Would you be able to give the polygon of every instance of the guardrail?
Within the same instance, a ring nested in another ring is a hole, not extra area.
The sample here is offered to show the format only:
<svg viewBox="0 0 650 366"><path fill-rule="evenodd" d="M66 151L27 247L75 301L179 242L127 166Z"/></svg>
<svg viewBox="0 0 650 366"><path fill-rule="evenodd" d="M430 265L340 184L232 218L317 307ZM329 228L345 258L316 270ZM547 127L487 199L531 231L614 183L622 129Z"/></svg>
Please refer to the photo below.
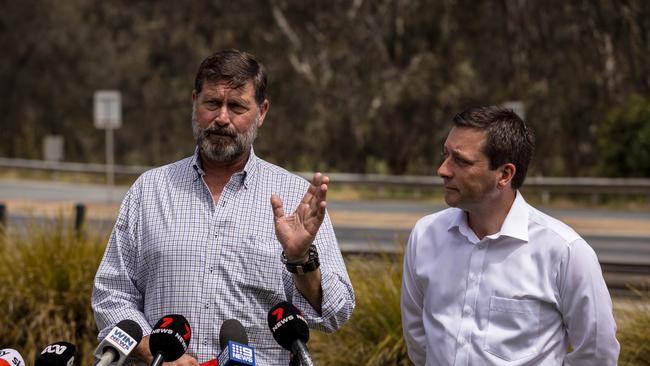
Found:
<svg viewBox="0 0 650 366"><path fill-rule="evenodd" d="M632 195L647 196L650 201L650 178L606 178L584 177L550 177L533 176L527 177L523 189L539 191L543 201L549 201L551 193L569 193L588 194L595 197L601 194ZM343 184L375 186L396 186L420 188L428 187L441 188L443 183L441 178L435 176L389 175L341 173L327 173L332 182ZM25 159L13 159L0 157L0 167L50 171L101 174L106 173L106 164L64 162L59 162ZM132 165L114 165L114 174L136 176L152 168L148 166ZM298 174L309 180L313 173L309 172L298 172Z"/></svg>

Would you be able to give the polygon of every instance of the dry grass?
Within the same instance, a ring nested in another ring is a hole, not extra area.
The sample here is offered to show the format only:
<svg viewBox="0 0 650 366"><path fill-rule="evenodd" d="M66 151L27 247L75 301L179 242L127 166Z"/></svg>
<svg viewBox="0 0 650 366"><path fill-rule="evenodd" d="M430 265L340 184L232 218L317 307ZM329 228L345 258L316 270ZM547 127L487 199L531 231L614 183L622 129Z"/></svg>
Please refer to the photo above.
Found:
<svg viewBox="0 0 650 366"><path fill-rule="evenodd" d="M36 352L42 350L45 345L61 340L71 342L78 347L80 364L92 364L92 352L96 346L96 328L90 305L90 298L93 279L104 249L105 238L86 236L78 236L62 224L63 220L59 220L47 227L32 225L21 233L0 233L0 287L3 291L0 301L4 321L0 322L0 347L13 347L20 351L28 364L33 364Z"/></svg>
<svg viewBox="0 0 650 366"><path fill-rule="evenodd" d="M88 234L79 236L59 221L48 226L32 226L19 233L0 233L0 286L3 290L0 302L4 320L0 324L0 348L9 347L17 349L29 364L34 364L34 354L48 344L61 340L76 344L79 350L77 364L92 364L92 352L97 345L95 324L90 305L90 300L93 278L105 247L106 237ZM345 258L357 298L357 306L351 320L340 330L334 334L313 333L309 345L319 366L369 365L410 365L402 335L399 301L402 267L402 255L378 257L361 256ZM633 301L615 301L619 340L622 346L619 364L623 366L650 365L650 290L642 290Z"/></svg>
<svg viewBox="0 0 650 366"><path fill-rule="evenodd" d="M378 259L370 257L348 257L346 261L349 273L356 295L356 308L350 321L341 329L332 335L314 332L310 347L320 365L344 366L361 365L375 366L392 365L410 365L402 333L399 297L401 284L402 264L402 257L386 255Z"/></svg>
<svg viewBox="0 0 650 366"><path fill-rule="evenodd" d="M650 366L650 286L645 289L636 289L632 290L637 294L635 298L616 307L615 313L618 327L617 337L621 345L621 354L619 358L619 366Z"/></svg>

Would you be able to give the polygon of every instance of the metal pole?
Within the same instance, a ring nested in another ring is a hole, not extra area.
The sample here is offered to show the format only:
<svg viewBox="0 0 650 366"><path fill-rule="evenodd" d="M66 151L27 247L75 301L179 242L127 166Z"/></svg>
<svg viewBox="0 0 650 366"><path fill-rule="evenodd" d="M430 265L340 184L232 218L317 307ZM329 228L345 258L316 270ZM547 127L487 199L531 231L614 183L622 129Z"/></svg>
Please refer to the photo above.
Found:
<svg viewBox="0 0 650 366"><path fill-rule="evenodd" d="M77 203L75 206L75 230L79 235L84 225L86 209L85 205L81 203Z"/></svg>
<svg viewBox="0 0 650 366"><path fill-rule="evenodd" d="M109 127L105 129L106 131L106 165L107 183L111 188L114 184L114 145L113 132L113 128Z"/></svg>
<svg viewBox="0 0 650 366"><path fill-rule="evenodd" d="M7 227L7 219L6 206L4 203L0 203L0 230L1 230Z"/></svg>
<svg viewBox="0 0 650 366"><path fill-rule="evenodd" d="M106 132L106 178L108 187L107 192L107 201L112 201L112 194L114 183L114 153L113 128L108 126L105 128Z"/></svg>

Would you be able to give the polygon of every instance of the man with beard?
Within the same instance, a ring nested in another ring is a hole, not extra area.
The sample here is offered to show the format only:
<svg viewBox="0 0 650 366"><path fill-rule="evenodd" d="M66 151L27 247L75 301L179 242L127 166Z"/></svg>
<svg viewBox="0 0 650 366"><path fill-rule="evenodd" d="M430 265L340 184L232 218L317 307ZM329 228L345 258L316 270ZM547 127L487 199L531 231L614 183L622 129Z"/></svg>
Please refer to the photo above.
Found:
<svg viewBox="0 0 650 366"><path fill-rule="evenodd" d="M349 319L355 304L354 293L326 209L326 196L329 178L319 173L314 174L311 183L257 157L252 148L258 129L263 123L270 105L266 95L266 75L263 67L250 54L232 49L217 52L204 60L198 70L192 95L192 125L197 144L193 156L144 173L134 184L125 197L95 279L92 302L101 340L119 320L132 319L139 323L146 335L163 315L175 313L185 315L192 328L192 339L186 354L174 363L184 366L215 359L219 352L219 328L226 319L238 319L243 325L255 350L257 365L288 364L290 355L275 342L267 326L267 313L274 305L285 300L293 303L303 311L311 328L333 332ZM145 336L134 353L143 361L150 363L149 338Z"/></svg>

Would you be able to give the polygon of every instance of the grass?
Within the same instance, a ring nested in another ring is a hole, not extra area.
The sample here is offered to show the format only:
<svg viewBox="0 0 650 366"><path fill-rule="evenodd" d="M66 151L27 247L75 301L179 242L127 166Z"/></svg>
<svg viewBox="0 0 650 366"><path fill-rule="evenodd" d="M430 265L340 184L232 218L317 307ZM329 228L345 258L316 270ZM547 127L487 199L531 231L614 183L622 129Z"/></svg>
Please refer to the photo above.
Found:
<svg viewBox="0 0 650 366"><path fill-rule="evenodd" d="M650 287L644 289L632 289L636 294L636 298L632 301L622 304L623 306L616 307L615 313L617 321L618 329L617 337L621 345L621 354L619 358L619 366L650 366Z"/></svg>
<svg viewBox="0 0 650 366"><path fill-rule="evenodd" d="M391 365L410 365L402 333L399 298L401 283L402 265L401 256L391 256L386 254L378 258L359 256L346 258L348 271L356 294L356 308L349 323L333 334L314 333L309 345L319 365L366 365L370 366Z"/></svg>
<svg viewBox="0 0 650 366"><path fill-rule="evenodd" d="M96 336L97 332L90 304L92 282L106 243L106 236L87 233L79 236L59 219L54 224L43 226L32 225L19 232L0 232L0 286L3 290L0 302L4 320L0 324L0 348L16 348L23 356L27 364L34 364L34 355L48 344L61 340L70 342L78 346L77 364L93 364L93 351L97 344ZM351 320L335 334L313 332L309 345L316 363L322 366L373 365L410 365L402 335L399 302L402 267L401 255L378 256L348 256L346 261L357 299L357 305ZM622 346L619 364L623 366L650 365L650 290L638 290L634 300L615 300L616 317L619 330L617 336Z"/></svg>
<svg viewBox="0 0 650 366"><path fill-rule="evenodd" d="M105 238L97 236L80 236L65 226L62 219L47 227L31 225L22 232L0 233L0 287L3 291L0 301L0 308L3 312L3 320L0 324L0 347L11 347L17 349L24 358L27 364L34 364L34 356L47 345L59 341L67 341L77 345L80 364L91 364L93 351L96 346L96 326L90 306L90 298L94 276L105 246Z"/></svg>

